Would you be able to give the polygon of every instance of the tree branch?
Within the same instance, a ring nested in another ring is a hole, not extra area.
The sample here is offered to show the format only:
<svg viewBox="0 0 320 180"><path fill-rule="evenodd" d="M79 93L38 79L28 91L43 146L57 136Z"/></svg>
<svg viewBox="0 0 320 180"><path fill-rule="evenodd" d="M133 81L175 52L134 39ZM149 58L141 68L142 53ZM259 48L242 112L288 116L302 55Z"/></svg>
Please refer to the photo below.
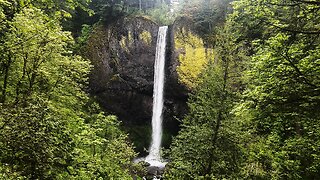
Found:
<svg viewBox="0 0 320 180"><path fill-rule="evenodd" d="M307 4L320 6L320 2L318 1L304 0L293 0L293 1Z"/></svg>
<svg viewBox="0 0 320 180"><path fill-rule="evenodd" d="M283 31L299 34L305 34L314 35L318 35L320 34L320 30L318 31L305 31L295 30L284 27L279 26L274 24L270 22L265 21L263 21L269 25L281 30Z"/></svg>
<svg viewBox="0 0 320 180"><path fill-rule="evenodd" d="M299 76L301 79L302 77L303 82L308 85L314 88L318 88L318 86L312 83L300 70L293 62L289 56L288 54L288 50L284 55L283 53L278 51L274 49L277 52L284 58L295 71Z"/></svg>

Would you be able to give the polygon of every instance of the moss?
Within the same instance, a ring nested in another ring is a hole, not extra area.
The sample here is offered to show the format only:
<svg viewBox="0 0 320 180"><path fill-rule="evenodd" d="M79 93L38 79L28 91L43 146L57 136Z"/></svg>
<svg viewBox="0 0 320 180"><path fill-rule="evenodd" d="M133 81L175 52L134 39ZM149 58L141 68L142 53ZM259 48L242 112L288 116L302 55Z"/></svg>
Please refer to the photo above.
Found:
<svg viewBox="0 0 320 180"><path fill-rule="evenodd" d="M133 34L130 30L128 33L127 40L128 44L129 44L133 43L134 39L133 38Z"/></svg>
<svg viewBox="0 0 320 180"><path fill-rule="evenodd" d="M179 61L180 65L176 68L179 76L179 81L184 84L189 88L192 89L198 85L201 81L199 76L205 68L208 62L206 50L202 39L185 28L182 27L176 32L174 41L175 43L176 49L180 52L179 57Z"/></svg>
<svg viewBox="0 0 320 180"><path fill-rule="evenodd" d="M126 38L127 40L126 36L122 36L121 40L120 41L120 45L122 49L123 47L123 49L127 46L126 41L127 41Z"/></svg>
<svg viewBox="0 0 320 180"><path fill-rule="evenodd" d="M119 42L119 43L121 47L124 51L128 52L130 51L128 47L132 44L134 40L133 37L131 30L130 32L129 30L126 36L122 36L120 41Z"/></svg>
<svg viewBox="0 0 320 180"><path fill-rule="evenodd" d="M148 31L142 31L144 32L140 33L140 36L139 36L141 40L143 40L147 45L151 45L152 39L151 33Z"/></svg>

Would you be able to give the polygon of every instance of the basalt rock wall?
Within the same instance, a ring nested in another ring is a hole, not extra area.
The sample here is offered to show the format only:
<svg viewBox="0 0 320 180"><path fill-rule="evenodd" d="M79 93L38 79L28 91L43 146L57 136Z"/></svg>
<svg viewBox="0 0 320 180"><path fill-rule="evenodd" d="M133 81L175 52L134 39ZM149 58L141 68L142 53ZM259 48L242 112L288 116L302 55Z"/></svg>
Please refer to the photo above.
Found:
<svg viewBox="0 0 320 180"><path fill-rule="evenodd" d="M145 147L147 150L150 142L152 112L153 92L154 65L158 30L159 26L149 19L142 17L136 17L132 18L125 18L107 26L103 25L97 25L90 37L83 53L84 56L91 60L93 68L89 78L90 86L90 92L99 102L102 107L107 111L118 116L134 141L136 146L141 153ZM179 124L175 117L182 118L187 112L187 105L188 89L178 81L177 67L179 66L179 55L182 51L175 48L175 43L174 39L175 33L178 29L177 26L181 26L180 20L178 24L169 26L167 37L166 64L164 117L164 146L168 146L171 136L177 133L179 128Z"/></svg>
<svg viewBox="0 0 320 180"><path fill-rule="evenodd" d="M116 115L126 124L140 124L149 121L152 108L153 74L153 67L155 54L158 26L154 23L144 18L131 18L129 19L123 19L109 26L100 25L96 27L88 42L87 53L84 55L90 59L94 67L90 76L90 88L91 94L95 96L102 106L108 111Z"/></svg>

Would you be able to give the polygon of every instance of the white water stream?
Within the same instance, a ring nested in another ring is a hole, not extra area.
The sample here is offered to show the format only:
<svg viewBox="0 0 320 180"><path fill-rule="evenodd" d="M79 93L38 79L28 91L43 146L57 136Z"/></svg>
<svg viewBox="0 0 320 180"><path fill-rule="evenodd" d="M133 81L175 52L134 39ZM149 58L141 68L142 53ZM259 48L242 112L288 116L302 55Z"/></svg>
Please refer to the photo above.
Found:
<svg viewBox="0 0 320 180"><path fill-rule="evenodd" d="M153 99L153 103L152 126L152 140L151 145L149 151L149 155L145 159L146 162L150 163L150 166L164 167L166 163L162 161L160 153L161 142L162 138L162 122L163 100L163 92L165 72L164 70L165 64L166 37L168 26L161 26L158 33L157 42L155 61L154 70L154 82Z"/></svg>

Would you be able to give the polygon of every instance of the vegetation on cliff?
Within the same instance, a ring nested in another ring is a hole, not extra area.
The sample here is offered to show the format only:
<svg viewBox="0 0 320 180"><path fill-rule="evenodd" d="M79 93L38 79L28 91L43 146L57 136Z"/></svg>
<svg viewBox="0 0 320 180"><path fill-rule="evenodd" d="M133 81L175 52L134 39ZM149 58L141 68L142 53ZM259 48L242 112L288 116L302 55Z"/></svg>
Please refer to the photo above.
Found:
<svg viewBox="0 0 320 180"><path fill-rule="evenodd" d="M195 88L201 81L200 74L204 71L205 67L213 57L212 58L212 54L208 55L210 50L205 47L202 39L190 30L182 26L176 29L174 39L175 44L175 48L179 54L178 61L179 59L179 65L177 68L178 73L180 82L185 85L190 89Z"/></svg>

